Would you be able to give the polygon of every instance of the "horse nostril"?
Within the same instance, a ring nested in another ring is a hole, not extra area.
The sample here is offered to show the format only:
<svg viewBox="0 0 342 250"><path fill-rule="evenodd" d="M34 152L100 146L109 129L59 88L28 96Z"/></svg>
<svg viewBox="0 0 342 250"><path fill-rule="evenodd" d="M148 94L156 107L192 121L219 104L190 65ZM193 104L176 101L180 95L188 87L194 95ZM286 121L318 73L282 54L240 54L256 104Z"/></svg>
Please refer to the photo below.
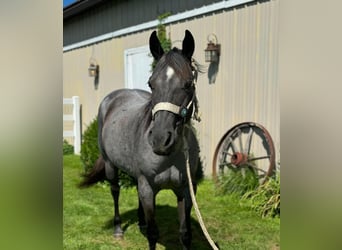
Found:
<svg viewBox="0 0 342 250"><path fill-rule="evenodd" d="M170 150L171 150L175 140L173 131L166 131L168 132L162 131L158 131L150 130L148 133L148 141L151 146L154 153L161 155L165 155L169 154Z"/></svg>
<svg viewBox="0 0 342 250"><path fill-rule="evenodd" d="M172 143L172 133L170 132L168 132L168 135L166 140L164 144L165 148L166 147Z"/></svg>

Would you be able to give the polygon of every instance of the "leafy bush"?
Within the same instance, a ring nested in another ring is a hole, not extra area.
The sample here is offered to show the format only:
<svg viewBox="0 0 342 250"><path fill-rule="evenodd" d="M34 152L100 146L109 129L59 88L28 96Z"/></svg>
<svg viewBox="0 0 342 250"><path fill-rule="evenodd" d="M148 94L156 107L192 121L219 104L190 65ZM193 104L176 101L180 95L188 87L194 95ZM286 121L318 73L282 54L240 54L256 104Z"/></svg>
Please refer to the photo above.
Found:
<svg viewBox="0 0 342 250"><path fill-rule="evenodd" d="M94 118L90 123L86 129L82 136L82 142L81 147L80 158L84 166L84 168L86 172L90 171L93 167L95 162L98 158L100 154L99 152L98 143L98 125L97 118Z"/></svg>
<svg viewBox="0 0 342 250"><path fill-rule="evenodd" d="M220 194L236 194L240 196L244 195L245 193L249 191L254 190L258 187L259 183L259 181L258 177L252 169L248 168L244 168L245 172L243 173L240 169L234 170L235 169L230 169L228 173L224 175L218 177L218 188L217 192Z"/></svg>
<svg viewBox="0 0 342 250"><path fill-rule="evenodd" d="M64 139L63 142L63 155L69 155L74 153L74 146L68 143L68 141Z"/></svg>
<svg viewBox="0 0 342 250"><path fill-rule="evenodd" d="M259 213L262 217L266 217L270 216L271 217L280 216L280 173L277 173L276 178L271 178L263 184L256 189L248 192L244 194L242 198L246 200L250 200L252 208Z"/></svg>

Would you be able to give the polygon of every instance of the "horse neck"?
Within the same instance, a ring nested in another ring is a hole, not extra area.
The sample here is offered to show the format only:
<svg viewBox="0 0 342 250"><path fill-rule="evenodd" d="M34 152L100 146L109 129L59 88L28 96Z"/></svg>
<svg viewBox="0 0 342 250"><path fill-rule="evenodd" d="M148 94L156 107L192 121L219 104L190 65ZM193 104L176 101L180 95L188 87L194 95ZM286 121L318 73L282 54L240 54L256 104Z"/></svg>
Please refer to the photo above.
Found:
<svg viewBox="0 0 342 250"><path fill-rule="evenodd" d="M151 100L145 104L143 108L144 115L143 116L143 120L141 122L141 126L142 124L145 132L146 132L150 126L152 122L152 100Z"/></svg>

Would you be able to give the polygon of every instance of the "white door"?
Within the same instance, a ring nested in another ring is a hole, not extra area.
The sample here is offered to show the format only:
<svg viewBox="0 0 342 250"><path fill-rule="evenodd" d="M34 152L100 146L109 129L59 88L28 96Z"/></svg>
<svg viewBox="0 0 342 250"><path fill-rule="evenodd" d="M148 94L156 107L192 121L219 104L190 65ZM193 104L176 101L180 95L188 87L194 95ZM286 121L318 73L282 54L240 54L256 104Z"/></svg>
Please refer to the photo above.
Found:
<svg viewBox="0 0 342 250"><path fill-rule="evenodd" d="M125 50L124 54L125 64L125 84L126 88L134 88L146 90L150 92L148 85L148 80L151 74L151 66L153 59L153 57L149 55L150 51L149 50L149 46L145 46L141 47L135 48Z"/></svg>

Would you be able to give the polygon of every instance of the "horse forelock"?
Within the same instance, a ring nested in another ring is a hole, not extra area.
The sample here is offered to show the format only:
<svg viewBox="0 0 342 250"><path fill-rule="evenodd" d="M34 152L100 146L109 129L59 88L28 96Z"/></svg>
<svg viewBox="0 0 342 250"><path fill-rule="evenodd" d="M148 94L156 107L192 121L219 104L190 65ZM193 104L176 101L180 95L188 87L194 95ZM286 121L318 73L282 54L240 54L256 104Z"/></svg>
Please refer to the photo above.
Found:
<svg viewBox="0 0 342 250"><path fill-rule="evenodd" d="M186 80L187 81L192 80L193 76L192 71L192 67L189 61L181 54L181 50L177 49L179 48L174 47L173 49L163 55L157 64L152 75L152 77L157 77L158 73L162 72L167 71L168 67L171 67L178 76Z"/></svg>

